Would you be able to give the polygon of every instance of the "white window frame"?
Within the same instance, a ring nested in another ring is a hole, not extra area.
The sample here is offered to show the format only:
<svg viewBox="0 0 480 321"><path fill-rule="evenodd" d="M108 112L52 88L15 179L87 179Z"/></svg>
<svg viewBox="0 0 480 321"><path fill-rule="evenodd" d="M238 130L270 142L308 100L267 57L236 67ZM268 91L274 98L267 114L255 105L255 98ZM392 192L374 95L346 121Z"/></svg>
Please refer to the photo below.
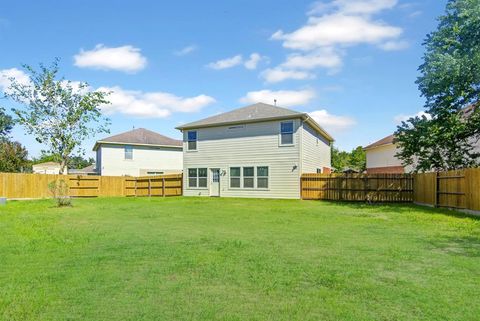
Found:
<svg viewBox="0 0 480 321"><path fill-rule="evenodd" d="M228 190L258 190L265 191L270 189L270 185L271 181L270 176L270 172L271 166L262 164L256 165L228 165ZM253 178L254 183L253 187L244 187L244 180L245 176L243 174L243 169L247 167L254 167L254 176L247 176ZM263 187L259 188L258 185L258 177L263 178L267 178L267 183L268 187L266 188ZM257 176L258 171L258 167L266 167L268 171L268 176ZM240 178L240 187L231 187L231 178ZM240 168L240 176L231 176L231 168Z"/></svg>
<svg viewBox="0 0 480 321"><path fill-rule="evenodd" d="M241 185L243 189L255 189L256 187L256 173L255 169L256 169L254 165L246 165L241 168L241 172L242 178ZM244 173L244 169L247 168L253 168L253 175L251 176L245 176ZM249 187L245 187L245 179L252 179L253 183L253 186Z"/></svg>
<svg viewBox="0 0 480 321"><path fill-rule="evenodd" d="M127 145L125 145L124 148L124 160L131 161L134 159L133 150L134 150L133 146ZM127 158L127 153L128 153L131 155L130 157L132 158ZM127 149L130 149L130 151L128 152L127 151Z"/></svg>
<svg viewBox="0 0 480 321"><path fill-rule="evenodd" d="M198 131L196 130L188 130L186 136L186 141L187 143L186 150L190 152L194 152L198 151ZM191 133L195 132L195 140L190 140L189 135ZM195 149L190 149L190 142L195 142Z"/></svg>
<svg viewBox="0 0 480 321"><path fill-rule="evenodd" d="M229 189L232 189L237 190L242 189L242 166L238 166L234 165L236 166L229 166L228 169L229 176L228 179L228 183ZM232 187L231 184L231 179L234 178L238 178L240 183L239 185L241 185L238 187ZM231 168L239 168L239 176L232 176L231 173Z"/></svg>
<svg viewBox="0 0 480 321"><path fill-rule="evenodd" d="M207 167L198 167L194 168L188 168L187 171L187 181L186 183L187 189L201 189L203 190L208 189L209 185L209 168ZM206 179L206 186L204 187L202 186L201 188L199 185L200 180L199 171L201 169L205 169L207 173L207 176L203 177L205 176L200 177L203 179L203 178ZM191 178L196 178L196 184L194 187L190 186L190 170L196 170L196 176Z"/></svg>
<svg viewBox="0 0 480 321"><path fill-rule="evenodd" d="M255 183L256 189L263 190L268 190L270 187L270 167L265 165L261 165L259 166L255 166ZM258 179L260 178L266 178L267 180L267 187L258 187ZM258 168L261 167L266 167L267 169L267 176L259 176L258 173Z"/></svg>
<svg viewBox="0 0 480 321"><path fill-rule="evenodd" d="M289 121L284 121L280 122L279 127L279 146L294 146L295 144L295 134L294 136L295 130L295 121L293 120L287 120ZM282 142L282 134L290 134L292 135L292 143L284 144ZM292 125L292 131L291 133L289 132L283 133L282 130L282 124L286 124L287 123L291 123Z"/></svg>

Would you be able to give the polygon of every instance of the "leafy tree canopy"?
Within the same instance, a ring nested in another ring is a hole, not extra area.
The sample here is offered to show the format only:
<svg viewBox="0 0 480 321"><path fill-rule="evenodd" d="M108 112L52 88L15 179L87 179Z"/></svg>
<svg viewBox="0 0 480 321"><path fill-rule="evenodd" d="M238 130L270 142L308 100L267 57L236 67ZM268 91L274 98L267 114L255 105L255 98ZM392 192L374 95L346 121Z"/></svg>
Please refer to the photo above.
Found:
<svg viewBox="0 0 480 321"><path fill-rule="evenodd" d="M447 5L446 13L439 18L439 25L437 30L428 35L424 43L426 50L423 64L418 68L422 75L416 80L422 95L426 99L425 110L431 117L413 117L399 126L396 132L396 141L400 148L397 156L403 161L404 165L412 165L415 171L444 170L449 170L480 165L480 154L477 146L480 139L480 109L478 105L480 98L480 0L450 0Z"/></svg>
<svg viewBox="0 0 480 321"><path fill-rule="evenodd" d="M12 129L14 124L13 121L12 117L6 114L4 108L0 107L0 139L5 138L9 134Z"/></svg>
<svg viewBox="0 0 480 321"><path fill-rule="evenodd" d="M331 156L332 162L332 166L336 172L341 172L348 168L356 170L362 173L366 168L366 154L363 147L359 146L351 151L352 152L341 151L333 145L332 147Z"/></svg>
<svg viewBox="0 0 480 321"><path fill-rule="evenodd" d="M19 142L4 140L0 141L0 142L0 172L21 172L26 171L29 167L28 152Z"/></svg>
<svg viewBox="0 0 480 321"><path fill-rule="evenodd" d="M76 153L82 152L81 142L97 133L108 132L107 127L110 121L101 114L100 106L109 103L107 99L108 93L100 91L92 91L87 83L72 82L58 77L59 69L57 58L49 68L40 63L39 71L28 65L23 66L29 77L29 82L20 82L12 77L11 84L5 93L7 97L24 106L12 109L15 114L17 122L23 126L29 135L33 135L38 142L48 147L50 154L59 155L61 163L61 173L65 171L71 157Z"/></svg>

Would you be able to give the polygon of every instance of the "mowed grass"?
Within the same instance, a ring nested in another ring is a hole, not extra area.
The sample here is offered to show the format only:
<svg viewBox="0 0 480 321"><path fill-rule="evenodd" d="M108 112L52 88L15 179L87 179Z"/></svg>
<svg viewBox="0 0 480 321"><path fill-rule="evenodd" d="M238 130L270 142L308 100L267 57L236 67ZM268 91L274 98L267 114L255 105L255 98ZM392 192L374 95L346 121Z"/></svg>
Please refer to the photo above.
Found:
<svg viewBox="0 0 480 321"><path fill-rule="evenodd" d="M480 315L480 221L476 218L410 205L373 206L353 204L338 204L312 201L188 198L132 198L76 199L72 208L54 208L52 200L12 202L0 208L0 320L317 320L478 320Z"/></svg>

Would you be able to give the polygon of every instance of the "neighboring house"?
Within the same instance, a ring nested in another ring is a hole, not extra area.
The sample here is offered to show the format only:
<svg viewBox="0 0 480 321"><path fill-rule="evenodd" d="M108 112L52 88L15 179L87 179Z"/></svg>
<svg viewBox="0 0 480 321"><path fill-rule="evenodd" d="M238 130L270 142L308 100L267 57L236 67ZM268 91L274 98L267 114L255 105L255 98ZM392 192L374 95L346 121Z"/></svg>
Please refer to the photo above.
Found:
<svg viewBox="0 0 480 321"><path fill-rule="evenodd" d="M393 134L365 147L367 167L367 173L371 174L382 173L407 173L412 171L414 167L410 166L404 167L401 160L395 156L398 152L397 146L393 143L394 139L394 135ZM463 109L464 116L467 117L472 114L476 107L475 105L472 105ZM480 152L480 141L472 141L472 143L476 144L476 151Z"/></svg>
<svg viewBox="0 0 480 321"><path fill-rule="evenodd" d="M143 128L139 128L130 131L99 140L96 143L93 149L96 153L96 170L99 175L108 176L139 176L156 175L178 173L182 173L182 161L183 157L182 148L182 142Z"/></svg>
<svg viewBox="0 0 480 321"><path fill-rule="evenodd" d="M183 166L184 174L183 195L190 196L254 197L261 198L300 198L300 177L302 173L331 172L331 145L333 138L306 114L262 103L252 105L177 127L183 133L184 159Z"/></svg>
<svg viewBox="0 0 480 321"><path fill-rule="evenodd" d="M365 147L364 149L366 153L366 170L368 174L375 174L386 173L395 174L404 173L407 171L402 164L401 160L395 157L398 151L396 146L393 142L394 138L393 134L384 138Z"/></svg>
<svg viewBox="0 0 480 321"><path fill-rule="evenodd" d="M53 162L43 162L45 163L41 163L33 165L32 168L33 173L40 174L59 174L60 172L61 165L59 163Z"/></svg>
<svg viewBox="0 0 480 321"><path fill-rule="evenodd" d="M69 169L68 172L69 174L76 175L98 175L97 171L96 170L96 166L97 165L94 164L90 165L81 169Z"/></svg>

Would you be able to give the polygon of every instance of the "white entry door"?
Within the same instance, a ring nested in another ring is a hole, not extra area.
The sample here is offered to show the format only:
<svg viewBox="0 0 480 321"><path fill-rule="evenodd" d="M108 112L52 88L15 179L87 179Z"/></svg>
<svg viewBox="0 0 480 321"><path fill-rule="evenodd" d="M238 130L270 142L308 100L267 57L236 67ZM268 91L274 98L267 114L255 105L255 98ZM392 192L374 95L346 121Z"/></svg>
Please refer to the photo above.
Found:
<svg viewBox="0 0 480 321"><path fill-rule="evenodd" d="M210 191L209 189L210 194L208 195L216 197L220 196L220 169L216 168L217 169L210 169Z"/></svg>

